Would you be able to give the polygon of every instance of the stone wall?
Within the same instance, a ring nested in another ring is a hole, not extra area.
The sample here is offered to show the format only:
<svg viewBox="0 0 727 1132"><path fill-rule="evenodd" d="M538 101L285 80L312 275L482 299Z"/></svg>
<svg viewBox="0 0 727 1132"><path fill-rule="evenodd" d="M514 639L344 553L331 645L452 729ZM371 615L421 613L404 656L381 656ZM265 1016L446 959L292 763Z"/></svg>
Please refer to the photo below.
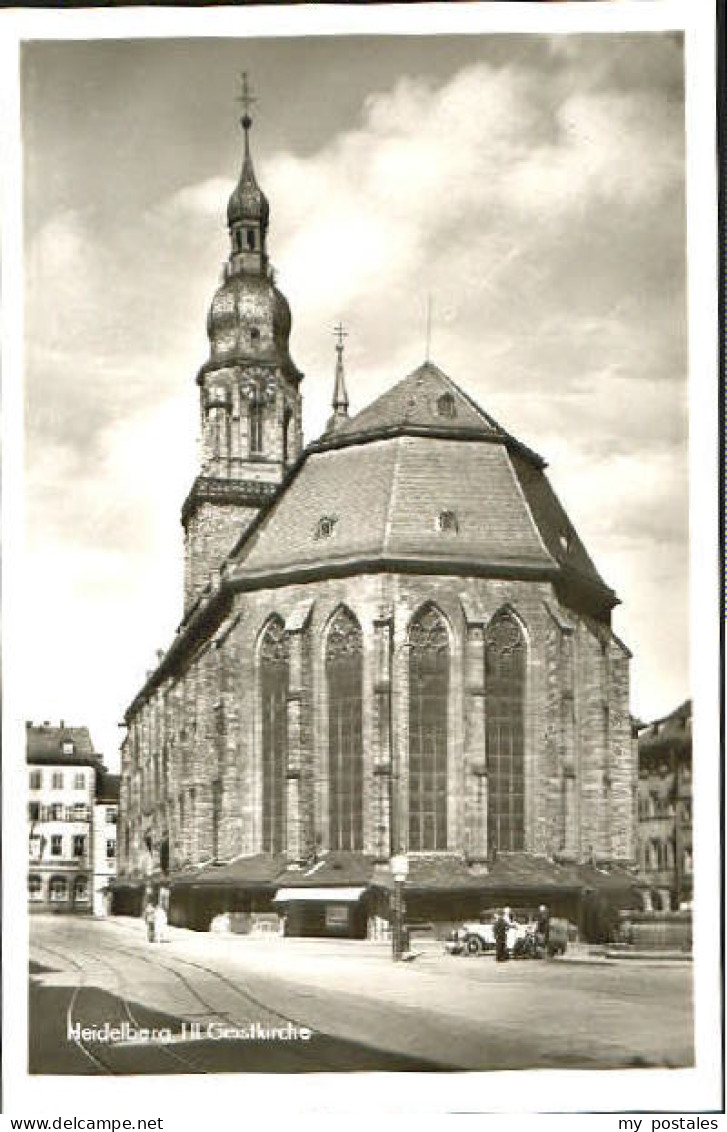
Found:
<svg viewBox="0 0 727 1132"><path fill-rule="evenodd" d="M220 564L230 552L240 536L258 514L259 508L232 503L206 502L198 505L193 515L189 518L185 532L184 551L184 609L188 608L199 596L210 581L210 563Z"/></svg>
<svg viewBox="0 0 727 1132"><path fill-rule="evenodd" d="M315 848L328 848L328 710L325 665L326 626L343 603L361 623L363 645L364 850L377 857L388 857L392 838L405 846L408 754L408 631L411 620L424 603L433 603L445 618L450 636L450 695L448 719L448 848L475 860L487 858L487 754L485 740L485 630L496 612L508 607L519 622L527 643L525 734L525 849L533 853L626 861L634 856L636 768L628 712L628 653L608 628L561 607L549 583L415 575L371 574L237 594L227 620L186 661L186 669L165 680L133 714L124 753L120 873L158 867L160 843L168 837L171 868L261 851L261 725L257 706L257 644L268 620L274 613L284 620L290 643L290 689L288 703L288 855L293 861L308 858ZM399 816L399 830L392 830L392 817Z"/></svg>

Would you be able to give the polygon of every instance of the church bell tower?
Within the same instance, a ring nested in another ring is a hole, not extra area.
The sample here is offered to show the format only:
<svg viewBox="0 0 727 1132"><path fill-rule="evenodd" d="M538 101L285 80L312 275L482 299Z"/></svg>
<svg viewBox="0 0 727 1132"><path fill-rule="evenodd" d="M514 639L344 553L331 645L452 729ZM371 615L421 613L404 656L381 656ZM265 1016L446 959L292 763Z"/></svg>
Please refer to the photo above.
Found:
<svg viewBox="0 0 727 1132"><path fill-rule="evenodd" d="M302 378L289 353L291 318L288 302L276 287L267 252L269 204L256 179L250 149L251 107L254 102L243 74L242 88L244 152L241 173L227 206L230 252L223 269L222 282L212 301L206 322L211 354L196 376L200 394L200 467L181 512L185 536L185 610L194 603L210 577L263 506L275 495L287 469L296 459L302 448L301 398L299 388Z"/></svg>

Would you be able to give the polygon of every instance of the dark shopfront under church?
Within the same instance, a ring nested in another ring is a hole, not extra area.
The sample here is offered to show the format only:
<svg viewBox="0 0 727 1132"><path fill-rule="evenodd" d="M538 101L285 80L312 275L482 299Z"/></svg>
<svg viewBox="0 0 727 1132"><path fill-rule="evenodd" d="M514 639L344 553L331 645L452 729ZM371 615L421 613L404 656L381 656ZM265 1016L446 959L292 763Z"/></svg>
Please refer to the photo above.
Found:
<svg viewBox="0 0 727 1132"><path fill-rule="evenodd" d="M230 253L208 315L210 356L198 373L202 462L182 510L185 546L185 606L176 637L126 712L117 910L137 906L148 883L170 887L172 921L206 928L216 912L285 910L289 932L366 935L385 931L392 883L389 857L399 849L409 854L408 917L441 924L498 903L529 905L542 901L572 914L586 888L630 885L622 870L635 859L637 764L629 717L629 652L611 630L611 612L618 600L596 569L547 480L544 460L505 430L429 360L355 415L349 416L341 337L338 341L333 414L322 437L302 448L301 375L290 355L291 310L274 282L267 252L269 206L256 180L249 149L250 118L245 115L243 169L228 206Z"/></svg>

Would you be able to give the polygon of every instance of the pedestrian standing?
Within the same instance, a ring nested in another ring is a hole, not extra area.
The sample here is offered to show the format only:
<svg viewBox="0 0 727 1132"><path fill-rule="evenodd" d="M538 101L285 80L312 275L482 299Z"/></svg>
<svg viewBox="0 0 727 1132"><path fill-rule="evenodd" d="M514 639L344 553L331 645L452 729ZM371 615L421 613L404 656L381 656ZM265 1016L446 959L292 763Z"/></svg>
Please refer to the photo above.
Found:
<svg viewBox="0 0 727 1132"><path fill-rule="evenodd" d="M155 942L155 907L150 898L145 907L144 916L147 932L147 941L151 943Z"/></svg>
<svg viewBox="0 0 727 1132"><path fill-rule="evenodd" d="M537 925L537 933L539 943L547 957L549 953L550 923L550 914L547 905L540 905L538 912Z"/></svg>
<svg viewBox="0 0 727 1132"><path fill-rule="evenodd" d="M508 959L507 937L509 924L502 910L498 910L495 919L493 927L493 932L495 940L495 958L497 962L502 962Z"/></svg>
<svg viewBox="0 0 727 1132"><path fill-rule="evenodd" d="M154 936L155 942L160 943L166 942L167 915L163 906L160 902L154 910Z"/></svg>

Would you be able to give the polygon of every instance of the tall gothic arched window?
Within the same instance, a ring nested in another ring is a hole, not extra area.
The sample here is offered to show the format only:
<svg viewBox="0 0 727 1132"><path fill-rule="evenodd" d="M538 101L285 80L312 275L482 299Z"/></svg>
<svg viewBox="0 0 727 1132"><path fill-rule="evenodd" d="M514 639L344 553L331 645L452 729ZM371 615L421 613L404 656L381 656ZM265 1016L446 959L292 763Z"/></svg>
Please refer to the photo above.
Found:
<svg viewBox="0 0 727 1132"><path fill-rule="evenodd" d="M443 618L437 610L429 605L419 612L411 624L409 636L409 781L408 804L409 846L410 851L447 849L447 801L448 713L450 652L448 632Z"/></svg>
<svg viewBox="0 0 727 1132"><path fill-rule="evenodd" d="M289 676L289 652L287 636L282 621L276 618L271 620L265 631L260 648L260 690L262 725L262 848L264 852L279 853L284 851L286 838L287 707Z"/></svg>
<svg viewBox="0 0 727 1132"><path fill-rule="evenodd" d="M329 845L332 850L361 850L363 846L363 804L362 679L362 634L359 624L349 611L342 609L334 617L328 632L325 661L328 695L328 786L329 808Z"/></svg>
<svg viewBox="0 0 727 1132"><path fill-rule="evenodd" d="M489 626L486 636L486 686L485 690L486 740L488 775L488 839L491 848L507 851L515 851L524 849L524 724L526 661L526 644L520 625L508 610L496 616Z"/></svg>

